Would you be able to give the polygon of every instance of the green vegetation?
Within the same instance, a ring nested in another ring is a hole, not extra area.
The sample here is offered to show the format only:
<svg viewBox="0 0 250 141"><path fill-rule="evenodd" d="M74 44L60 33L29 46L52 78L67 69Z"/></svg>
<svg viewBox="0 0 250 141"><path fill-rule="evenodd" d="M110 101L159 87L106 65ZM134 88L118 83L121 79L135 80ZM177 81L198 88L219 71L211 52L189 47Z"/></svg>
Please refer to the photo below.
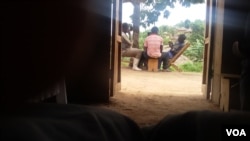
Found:
<svg viewBox="0 0 250 141"><path fill-rule="evenodd" d="M187 72L202 72L203 68L203 63L201 62L194 62L192 63L186 63L179 66L180 69L182 69L182 71Z"/></svg>
<svg viewBox="0 0 250 141"><path fill-rule="evenodd" d="M144 41L148 34L148 32L151 32L148 30L145 31L140 33L139 40L139 48L143 49L144 45Z"/></svg>

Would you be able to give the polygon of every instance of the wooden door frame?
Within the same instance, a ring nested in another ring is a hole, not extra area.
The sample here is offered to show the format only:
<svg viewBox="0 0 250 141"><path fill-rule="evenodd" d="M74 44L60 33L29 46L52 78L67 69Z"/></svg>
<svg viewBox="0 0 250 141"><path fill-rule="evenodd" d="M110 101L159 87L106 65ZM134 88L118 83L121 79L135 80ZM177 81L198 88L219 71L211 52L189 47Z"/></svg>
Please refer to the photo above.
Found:
<svg viewBox="0 0 250 141"><path fill-rule="evenodd" d="M207 25L206 23L205 40L204 63L203 80L202 79L203 88L203 94L206 99L211 99L214 103L219 104L220 94L221 71L222 51L222 47L223 43L222 41L223 37L224 7L225 0L207 0L207 8L208 6L206 18L208 21ZM120 90L121 90L121 34L122 4L122 0L114 0L113 3L113 19L112 26L113 24L112 33L112 38L111 61L111 76L110 87L111 89L110 96L112 96Z"/></svg>
<svg viewBox="0 0 250 141"><path fill-rule="evenodd" d="M121 91L121 31L122 13L122 0L113 0L113 7L112 14L113 12L112 22L112 26L111 49L111 54L110 75L110 96L114 96L120 89Z"/></svg>
<svg viewBox="0 0 250 141"><path fill-rule="evenodd" d="M202 83L202 87L203 95L206 99L210 100L216 104L219 104L220 99L221 79L221 71L222 51L223 41L224 11L224 4L225 0L207 0L207 13L206 17L207 23L206 22L205 40L204 61L204 66Z"/></svg>
<svg viewBox="0 0 250 141"><path fill-rule="evenodd" d="M219 104L220 100L221 88L221 71L222 55L223 37L224 18L224 8L225 0L219 0L218 2L217 0L216 13L216 21L214 34L213 38L214 38L213 63L213 77L212 81L211 98L212 102L216 104Z"/></svg>
<svg viewBox="0 0 250 141"><path fill-rule="evenodd" d="M206 20L205 29L205 33L204 38L205 36L204 47L204 51L203 60L204 58L203 67L202 85L202 92L205 99L209 99L209 91L210 89L209 80L211 76L209 75L211 70L209 67L211 63L210 58L211 58L210 53L211 55L211 40L212 22L212 11L214 10L213 7L213 0L207 0L206 3Z"/></svg>

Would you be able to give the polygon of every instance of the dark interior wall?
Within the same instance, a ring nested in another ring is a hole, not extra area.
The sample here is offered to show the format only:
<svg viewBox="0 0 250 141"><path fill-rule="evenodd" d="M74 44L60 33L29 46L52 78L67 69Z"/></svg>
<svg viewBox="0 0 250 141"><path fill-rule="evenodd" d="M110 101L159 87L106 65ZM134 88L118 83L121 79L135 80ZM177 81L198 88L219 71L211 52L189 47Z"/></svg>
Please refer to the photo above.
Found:
<svg viewBox="0 0 250 141"><path fill-rule="evenodd" d="M242 38L244 34L244 29L245 19L247 14L245 9L249 9L249 5L247 0L226 0L225 3L224 20L223 39L223 45L222 64L222 73L236 74L240 74L241 67L240 64L240 59L232 54L232 46L233 42Z"/></svg>
<svg viewBox="0 0 250 141"><path fill-rule="evenodd" d="M80 73L72 78L67 78L66 82L68 99L68 103L75 103L84 104L100 102L109 102L109 93L110 63L110 58L111 36L110 38L111 32L111 1L107 1L89 0L88 7L88 19L84 19L91 25L89 31L94 33L94 39L91 44L86 48L92 48L93 53L87 61L87 63L82 65L78 70Z"/></svg>
<svg viewBox="0 0 250 141"><path fill-rule="evenodd" d="M62 79L62 76L66 77L66 86L69 103L81 103L93 101L108 101L109 95L109 81L110 45L111 19L111 0L102 1L96 0L38 0L36 1L1 1L1 11L0 15L1 21L1 82L0 102L13 103L23 101L41 96L41 92L51 88Z"/></svg>

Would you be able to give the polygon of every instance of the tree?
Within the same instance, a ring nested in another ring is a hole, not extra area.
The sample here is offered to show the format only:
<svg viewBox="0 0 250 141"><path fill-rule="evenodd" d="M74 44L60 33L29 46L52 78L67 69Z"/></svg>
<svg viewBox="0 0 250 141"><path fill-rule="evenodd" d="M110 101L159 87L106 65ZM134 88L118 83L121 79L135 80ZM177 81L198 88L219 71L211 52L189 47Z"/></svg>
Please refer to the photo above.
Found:
<svg viewBox="0 0 250 141"><path fill-rule="evenodd" d="M205 25L205 21L199 20L195 20L195 21L190 23L190 27L192 30L193 34L191 34L191 36L189 38L190 41L196 42L197 39L203 41L204 41L204 37Z"/></svg>
<svg viewBox="0 0 250 141"><path fill-rule="evenodd" d="M134 7L134 9L132 17L133 31L133 35L134 47L139 48L139 42L138 44L139 36L139 29L140 25L145 26L143 27L149 26L157 21L158 21L158 17L162 14L160 13L163 12L163 16L167 19L170 13L166 8L168 7L173 8L174 8L174 4L177 2L179 2L182 6L187 7L189 7L191 4L204 3L205 0L123 0L124 4L126 2L131 2Z"/></svg>
<svg viewBox="0 0 250 141"><path fill-rule="evenodd" d="M190 22L189 25L192 30L192 32L188 38L188 39L191 44L191 46L186 50L184 54L190 58L192 60L196 62L198 61L202 61L203 60L203 56L204 40L204 39L205 21L199 20L195 20L194 22ZM179 26L184 23L184 27L186 22L180 22L182 23L178 24Z"/></svg>

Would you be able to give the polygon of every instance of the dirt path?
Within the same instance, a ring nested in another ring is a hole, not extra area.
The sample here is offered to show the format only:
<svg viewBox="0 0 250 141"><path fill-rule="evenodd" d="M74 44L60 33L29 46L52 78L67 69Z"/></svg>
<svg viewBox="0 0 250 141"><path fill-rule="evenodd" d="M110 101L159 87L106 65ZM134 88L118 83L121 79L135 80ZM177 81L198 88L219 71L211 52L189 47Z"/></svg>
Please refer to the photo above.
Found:
<svg viewBox="0 0 250 141"><path fill-rule="evenodd" d="M120 92L110 99L112 100L109 105L105 105L104 107L111 109L126 115L130 117L134 120L141 126L149 125L153 124L157 122L165 116L181 113L192 110L208 110L219 111L219 107L215 105L204 99L201 92L201 88L202 74L198 73L160 72L134 71L128 68L122 68L122 87Z"/></svg>

